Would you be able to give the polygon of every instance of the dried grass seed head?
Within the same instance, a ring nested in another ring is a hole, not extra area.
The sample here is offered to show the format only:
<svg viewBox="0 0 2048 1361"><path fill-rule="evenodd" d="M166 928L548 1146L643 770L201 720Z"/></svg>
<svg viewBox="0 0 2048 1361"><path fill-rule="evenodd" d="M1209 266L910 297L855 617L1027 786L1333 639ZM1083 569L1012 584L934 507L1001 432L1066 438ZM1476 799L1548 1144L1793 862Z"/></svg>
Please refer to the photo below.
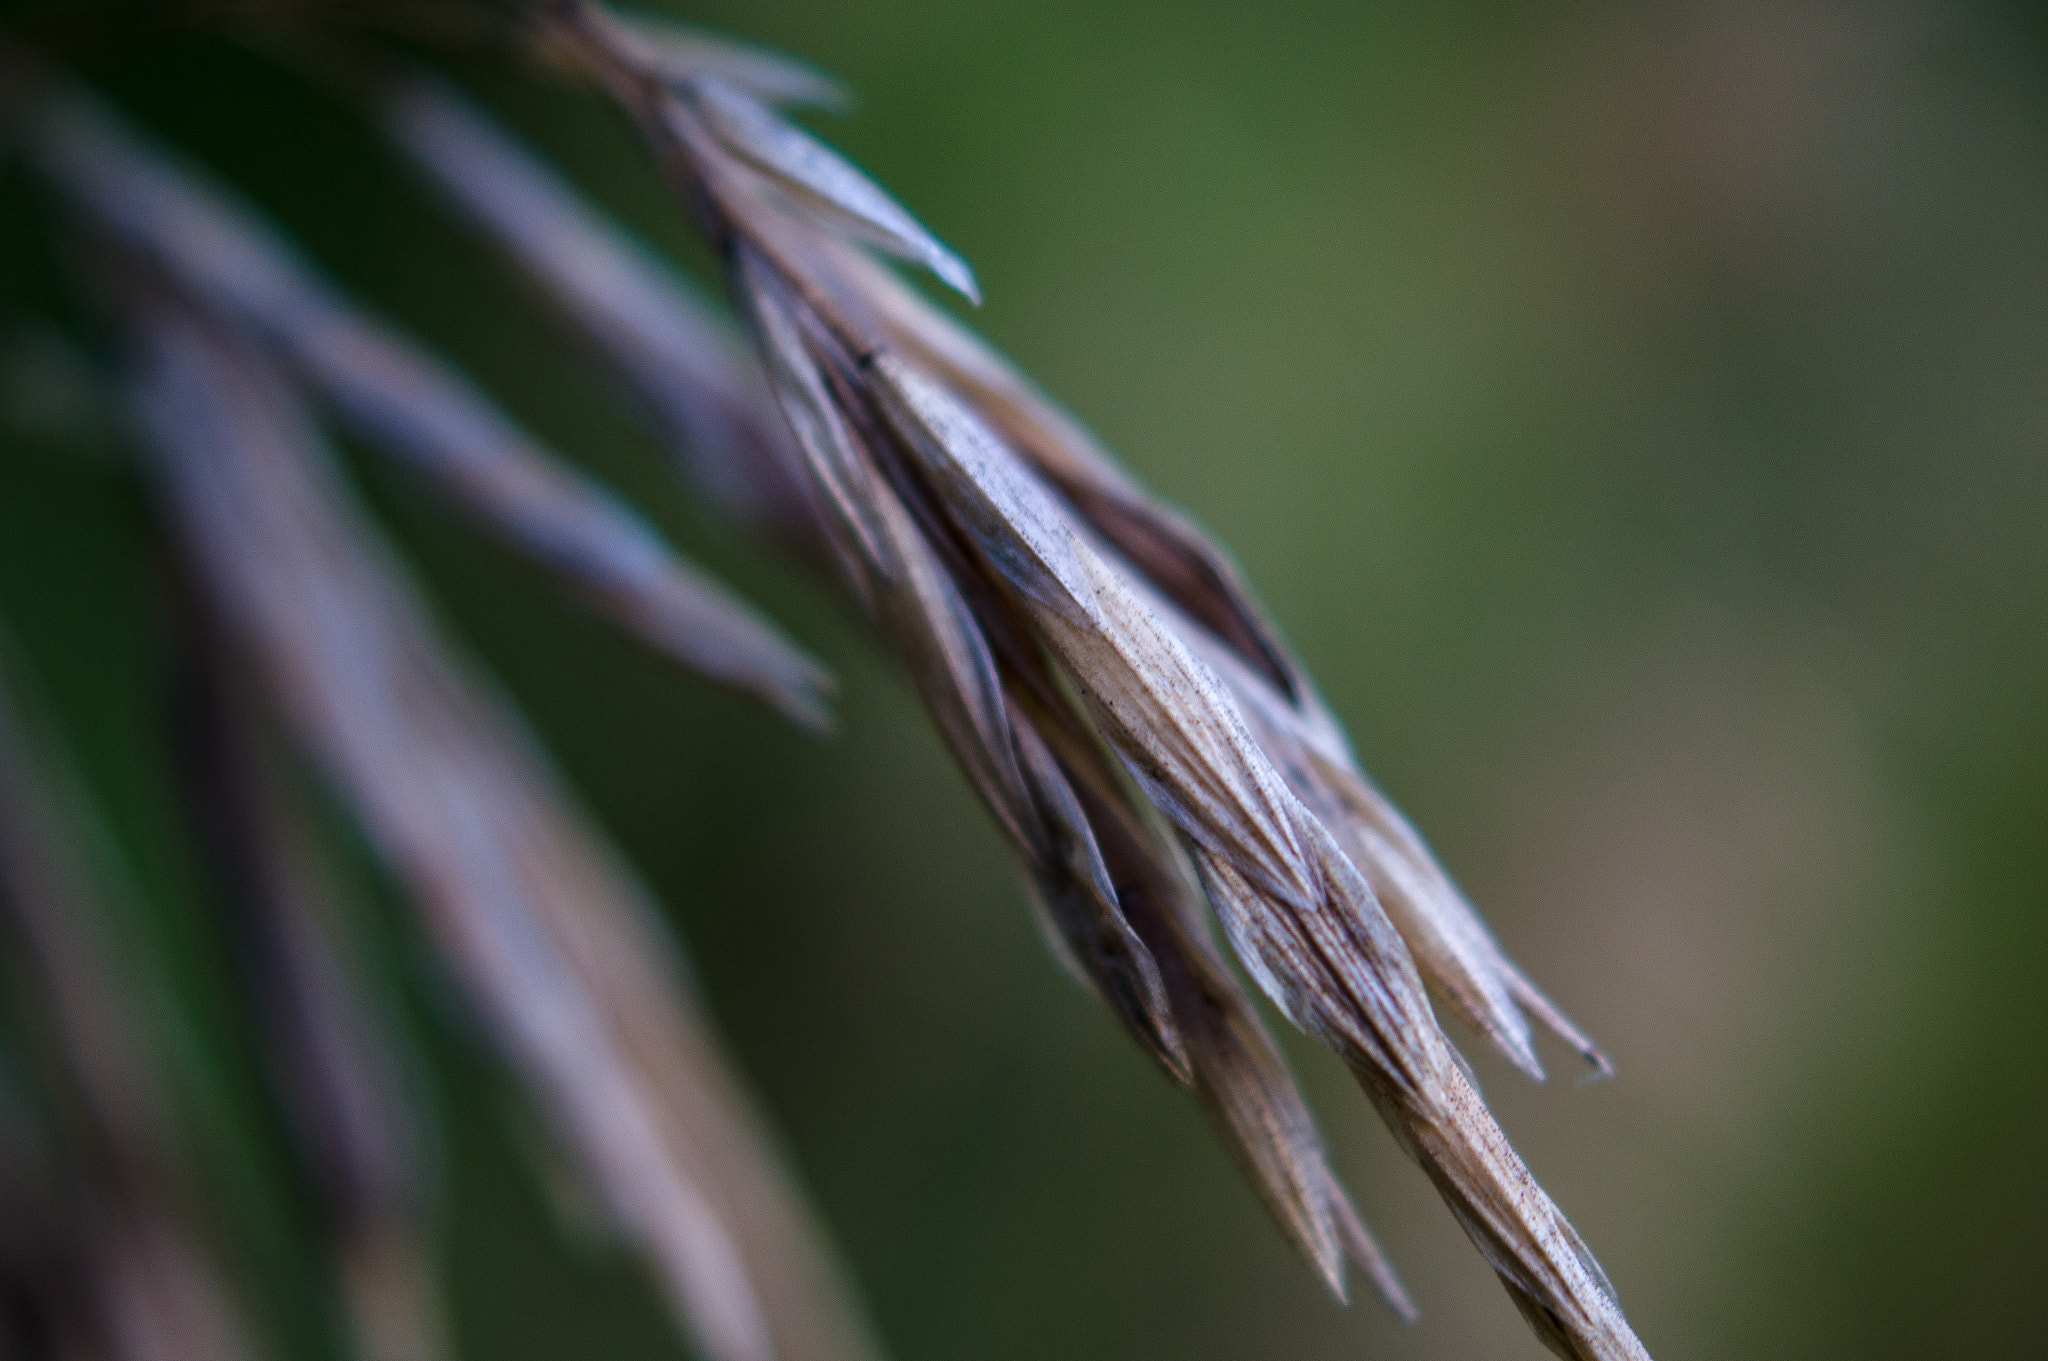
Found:
<svg viewBox="0 0 2048 1361"><path fill-rule="evenodd" d="M740 144L715 122L721 93L655 79L594 5L561 9L566 45L583 47L593 74L627 104L721 247L796 431L819 502L831 512L836 554L870 604L902 552L877 530L889 496L900 498L921 532L952 547L933 556L954 565L964 553L975 587L957 593L972 608L992 590L1009 608L974 622L1002 635L1016 614L1145 799L1174 825L1239 956L1288 1015L1346 1058L1403 1144L1420 1160L1545 1342L1570 1357L1645 1355L1573 1233L1510 1151L1435 1021L1413 956L1352 856L1373 865L1409 910L1404 915L1442 989L1515 1059L1533 1068L1525 1022L1503 980L1504 959L1419 862L1420 841L1371 824L1325 792L1302 761L1294 785L1247 725L1228 686L1131 580L1143 573L1096 550L1075 512L947 379L899 352L874 318L881 308L820 232L869 243L872 221L852 223L866 197L763 150L800 145L787 127L752 128ZM1304 726L1326 717L1265 630L1240 630L1262 644L1248 668L1277 683ZM1150 519L1152 556L1207 567L1195 579L1212 588L1235 584L1218 554L1191 553L1164 516ZM800 179L806 193L831 198L834 213L796 212L752 184L749 170ZM971 774L1014 756L984 730L967 742L941 709L941 723ZM1006 779L975 778L1002 821ZM1226 588L1237 621L1263 620Z"/></svg>

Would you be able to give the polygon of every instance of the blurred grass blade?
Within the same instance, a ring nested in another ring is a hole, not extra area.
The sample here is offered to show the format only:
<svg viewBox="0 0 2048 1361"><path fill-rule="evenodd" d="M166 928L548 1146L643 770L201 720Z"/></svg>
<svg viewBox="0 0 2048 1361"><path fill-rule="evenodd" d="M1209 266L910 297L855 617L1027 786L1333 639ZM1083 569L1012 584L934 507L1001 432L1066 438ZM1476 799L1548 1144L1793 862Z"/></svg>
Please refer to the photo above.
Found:
<svg viewBox="0 0 2048 1361"><path fill-rule="evenodd" d="M763 102L787 106L806 106L841 112L852 104L849 93L842 84L810 65L780 53L655 14L625 10L619 16L646 47L652 67L669 80L680 85L712 77Z"/></svg>
<svg viewBox="0 0 2048 1361"><path fill-rule="evenodd" d="M715 1361L851 1361L871 1354L832 1268L680 986L674 953L637 882L574 813L508 706L443 644L404 573L352 506L300 411L261 359L179 314L155 309L136 320L135 402L170 515L232 637L254 657L289 725L343 794L391 869L408 888L447 961L581 1163L614 1223L650 1259L697 1344Z"/></svg>
<svg viewBox="0 0 2048 1361"><path fill-rule="evenodd" d="M534 443L479 391L409 341L365 317L320 280L271 229L193 171L153 148L81 93L66 90L49 95L30 123L30 149L41 170L100 226L168 273L191 296L282 350L361 435L405 460L462 508L536 560L593 607L665 655L716 679L757 694L793 720L814 729L826 724L824 671L729 591L679 559L635 510Z"/></svg>
<svg viewBox="0 0 2048 1361"><path fill-rule="evenodd" d="M146 1167L170 1141L167 1096L144 1040L141 1019L132 1011L110 941L82 831L76 827L84 795L50 750L38 717L23 703L23 682L8 673L20 668L10 642L0 634L0 899L10 930L9 962L25 971L22 988L46 1004L41 1020L63 1073L62 1085L72 1088L97 1156Z"/></svg>
<svg viewBox="0 0 2048 1361"><path fill-rule="evenodd" d="M241 682L210 617L188 597L177 611L174 711L187 816L211 874L244 981L254 1002L270 1084L280 1099L309 1190L329 1264L347 1307L360 1361L435 1361L447 1355L441 1306L422 1242L417 1142L394 1045L337 935L336 906L316 863L307 818L291 805L257 723L261 702Z"/></svg>
<svg viewBox="0 0 2048 1361"><path fill-rule="evenodd" d="M36 1293L30 1304L50 1332L45 1344L115 1361L244 1361L255 1354L239 1309L189 1214L192 1196L148 1022L111 937L81 824L89 817L80 790L20 703L21 683L6 674L15 657L0 637L0 932L7 998L17 1010L17 1031L46 1041L46 1129L27 1129L28 1112L9 1110L4 1178L13 1183L28 1165L40 1187L10 1187L4 1230L11 1252L21 1250L20 1232L57 1260L35 1263L21 1285Z"/></svg>
<svg viewBox="0 0 2048 1361"><path fill-rule="evenodd" d="M601 215L564 180L454 89L426 76L410 74L384 81L373 96L382 125L440 195L506 253L618 378L644 417L675 452L698 486L729 514L800 548L815 529L803 488L793 477L788 433L765 387L760 368L726 318L648 248Z"/></svg>

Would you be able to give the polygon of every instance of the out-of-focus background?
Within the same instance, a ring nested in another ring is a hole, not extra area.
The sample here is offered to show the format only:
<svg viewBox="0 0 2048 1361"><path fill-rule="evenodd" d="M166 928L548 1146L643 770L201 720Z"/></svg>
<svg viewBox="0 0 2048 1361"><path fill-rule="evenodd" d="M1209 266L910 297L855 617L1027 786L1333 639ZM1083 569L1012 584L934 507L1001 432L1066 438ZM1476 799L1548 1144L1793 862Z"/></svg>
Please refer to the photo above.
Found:
<svg viewBox="0 0 2048 1361"><path fill-rule="evenodd" d="M1468 1045L1508 1131L1599 1254L1658 1357L2038 1357L2048 1245L2048 52L2031 6L1789 0L1622 5L756 0L677 11L807 57L853 84L857 109L816 124L974 262L988 300L973 322L1237 552L1383 781L1539 981L1611 1049L1619 1076L1582 1088L1563 1050L1540 1088ZM1043 952L1004 854L897 673L820 584L706 517L491 260L434 211L342 102L238 48L180 40L105 55L92 68L110 94L258 198L349 286L441 346L822 652L843 678L841 731L821 744L657 664L565 608L527 571L379 468L363 474L459 632L507 681L573 781L670 907L733 1050L757 1083L898 1359L1537 1356L1508 1300L1332 1059L1293 1047L1340 1165L1426 1314L1405 1330L1368 1297L1339 1310L1287 1250L1199 1117ZM141 890L177 1049L198 1074L246 1068L166 800L151 661L148 518L119 457L99 450L55 360L10 368L0 469L0 604L55 706ZM433 1113L437 1213L462 1353L501 1360L686 1356L636 1269L590 1244L551 1197L535 1130L393 930L387 942ZM702 264L624 127L578 95L457 69L592 192L687 263ZM16 177L0 200L0 299L56 315L47 228ZM217 1154L223 1205L258 1205L266 1173Z"/></svg>

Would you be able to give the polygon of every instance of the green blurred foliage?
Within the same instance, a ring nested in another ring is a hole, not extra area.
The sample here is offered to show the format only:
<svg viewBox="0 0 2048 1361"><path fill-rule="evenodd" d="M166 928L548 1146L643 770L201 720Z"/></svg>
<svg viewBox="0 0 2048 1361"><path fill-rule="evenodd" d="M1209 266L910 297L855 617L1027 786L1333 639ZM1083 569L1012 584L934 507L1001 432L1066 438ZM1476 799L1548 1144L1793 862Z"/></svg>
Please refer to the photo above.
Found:
<svg viewBox="0 0 2048 1361"><path fill-rule="evenodd" d="M1532 1088L1482 1054L1479 1074L1529 1160L1599 1251L1644 1339L1660 1358L2038 1356L2033 1292L2048 1269L2048 1019L2048 51L2032 13L1904 0L1481 7L1339 3L759 3L686 11L846 76L862 102L822 128L976 264L988 302L973 321L1237 551L1383 779L1538 979L1612 1048L1616 1081ZM635 652L380 467L361 471L458 632L507 680L572 779L671 909L734 1051L772 1108L898 1359L1535 1355L1508 1302L1331 1060L1296 1047L1340 1163L1426 1311L1417 1330L1321 1299L1194 1113L1043 954L1004 856L891 666L820 584L704 516L490 258L434 212L343 102L270 60L209 39L99 51L85 65L122 104L255 196L351 288L455 356L540 432L607 477L830 660L844 681L841 732L817 744ZM159 546L119 455L10 409L0 465L0 597L130 862L221 1215L279 1335L304 1348L305 1245L260 1153L268 1115L167 791L152 615ZM531 1123L386 903L370 931L400 990L436 1121L437 1219L464 1354L503 1359L684 1354L637 1273L557 1214ZM460 73L600 199L686 262L704 264L622 125L576 94L472 66ZM52 224L17 170L0 179L0 306L68 326Z"/></svg>

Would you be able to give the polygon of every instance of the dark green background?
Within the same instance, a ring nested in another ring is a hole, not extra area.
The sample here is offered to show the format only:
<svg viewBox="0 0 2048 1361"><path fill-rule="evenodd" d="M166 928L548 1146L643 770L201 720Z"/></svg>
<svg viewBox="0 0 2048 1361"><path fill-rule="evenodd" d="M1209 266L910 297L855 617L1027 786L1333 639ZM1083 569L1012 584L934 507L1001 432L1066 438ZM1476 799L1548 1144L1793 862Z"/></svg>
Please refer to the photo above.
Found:
<svg viewBox="0 0 2048 1361"><path fill-rule="evenodd" d="M1512 1136L1601 1256L1659 1358L2041 1356L2048 1050L2048 54L2024 10L1789 0L1608 7L868 2L701 6L688 13L811 58L857 88L853 116L818 124L976 265L988 300L975 323L1236 550L1390 789L1538 979L1611 1048L1615 1082L1532 1088L1484 1053L1474 1061ZM659 665L563 607L536 576L373 465L365 478L464 637L506 678L574 781L671 907L732 1047L763 1093L899 1359L1537 1356L1512 1307L1332 1060L1294 1047L1339 1162L1426 1311L1417 1329L1321 1298L1194 1112L1044 956L1005 858L893 668L819 585L704 518L485 254L436 216L344 106L245 51L192 40L97 55L88 65L127 107L255 195L354 290L458 358L537 430L632 493L687 547L772 610L842 675L842 731L822 745ZM273 1324L309 1348L293 1215L261 1211L282 1173L248 1143L264 1119L165 798L148 625L153 554L143 502L115 458L42 434L17 389L0 468L0 603L63 719L144 891L135 918L174 1003L162 1021L193 1087L221 1207ZM581 1243L537 1188L531 1131L478 1048L454 1031L386 906L383 948L435 1098L439 1222L463 1353L483 1359L682 1356L634 1269ZM456 69L629 221L700 265L625 129L582 97ZM59 317L45 217L16 173L0 189L0 297Z"/></svg>

